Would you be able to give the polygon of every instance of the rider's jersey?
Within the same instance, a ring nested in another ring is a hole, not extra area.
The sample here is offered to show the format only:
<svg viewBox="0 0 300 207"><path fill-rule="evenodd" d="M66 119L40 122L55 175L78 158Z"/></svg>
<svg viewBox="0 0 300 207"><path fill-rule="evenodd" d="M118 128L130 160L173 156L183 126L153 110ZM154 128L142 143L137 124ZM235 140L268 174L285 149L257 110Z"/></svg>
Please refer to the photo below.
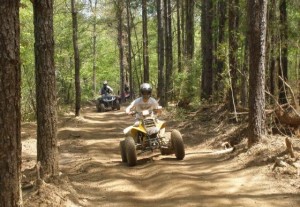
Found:
<svg viewBox="0 0 300 207"><path fill-rule="evenodd" d="M139 112L142 112L144 110L149 110L158 109L159 104L158 103L155 99L151 97L145 102L144 102L142 97L141 97L139 98L138 98L132 102L131 103L126 109L126 113L129 113L132 108L134 108L137 113L136 116L136 118L139 118Z"/></svg>
<svg viewBox="0 0 300 207"><path fill-rule="evenodd" d="M113 89L109 86L105 86L107 87L102 87L100 91L100 95L106 95L113 92Z"/></svg>

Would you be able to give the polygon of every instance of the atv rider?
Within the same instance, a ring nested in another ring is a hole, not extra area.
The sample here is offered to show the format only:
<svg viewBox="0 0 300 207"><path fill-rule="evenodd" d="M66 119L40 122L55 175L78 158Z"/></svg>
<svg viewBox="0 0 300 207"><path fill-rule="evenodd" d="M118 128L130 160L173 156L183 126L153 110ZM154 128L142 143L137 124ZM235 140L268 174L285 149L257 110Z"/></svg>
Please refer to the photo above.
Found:
<svg viewBox="0 0 300 207"><path fill-rule="evenodd" d="M109 86L107 81L106 80L103 82L103 86L99 92L101 96L102 94L102 96L105 95L109 94L113 92L113 89Z"/></svg>
<svg viewBox="0 0 300 207"><path fill-rule="evenodd" d="M134 109L136 113L136 121L134 125L135 126L137 126L139 124L140 114L143 110L149 110L154 112L155 113L159 113L162 111L159 109L159 105L157 101L157 100L151 97L152 89L151 85L148 83L143 83L142 85L141 83L140 89L141 97L138 98L131 102L131 103L126 109L126 113L130 115L132 114L132 111L130 110Z"/></svg>

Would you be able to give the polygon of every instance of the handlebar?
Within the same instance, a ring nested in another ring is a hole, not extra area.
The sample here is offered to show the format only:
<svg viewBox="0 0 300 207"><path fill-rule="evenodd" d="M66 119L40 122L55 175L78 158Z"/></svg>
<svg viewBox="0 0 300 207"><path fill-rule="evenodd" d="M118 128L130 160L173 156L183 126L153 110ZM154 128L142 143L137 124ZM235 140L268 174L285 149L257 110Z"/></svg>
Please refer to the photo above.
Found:
<svg viewBox="0 0 300 207"><path fill-rule="evenodd" d="M137 114L141 116L148 116L153 114L155 115L160 114L161 110L161 108L157 108L159 109L148 110L144 110L141 112L134 111L130 111L128 114L132 116Z"/></svg>
<svg viewBox="0 0 300 207"><path fill-rule="evenodd" d="M135 111L131 111L127 114L132 116L136 114L138 113Z"/></svg>

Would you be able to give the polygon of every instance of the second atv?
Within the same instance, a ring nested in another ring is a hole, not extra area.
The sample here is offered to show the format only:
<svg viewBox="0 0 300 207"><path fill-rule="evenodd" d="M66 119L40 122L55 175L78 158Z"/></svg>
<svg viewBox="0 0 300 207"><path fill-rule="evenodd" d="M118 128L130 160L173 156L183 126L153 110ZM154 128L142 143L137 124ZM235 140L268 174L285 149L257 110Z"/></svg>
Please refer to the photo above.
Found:
<svg viewBox="0 0 300 207"><path fill-rule="evenodd" d="M120 110L120 98L118 96L110 94L106 94L108 95L103 95L99 97L96 101L96 107L98 112L104 112L110 110Z"/></svg>

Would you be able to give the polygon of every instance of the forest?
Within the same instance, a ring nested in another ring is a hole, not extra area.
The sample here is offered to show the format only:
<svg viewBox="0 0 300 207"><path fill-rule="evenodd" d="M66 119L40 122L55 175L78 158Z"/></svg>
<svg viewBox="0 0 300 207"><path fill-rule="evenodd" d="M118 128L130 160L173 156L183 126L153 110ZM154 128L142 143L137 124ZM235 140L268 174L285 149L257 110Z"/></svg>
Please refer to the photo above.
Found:
<svg viewBox="0 0 300 207"><path fill-rule="evenodd" d="M275 153L263 161L276 166L293 167L292 177L297 189L291 193L292 204L300 202L297 198L300 186L299 179L300 165L299 161L300 91L300 2L296 0L94 0L3 0L0 6L0 94L0 190L0 207L20 206L100 206L112 204L118 206L149 206L143 199L114 200L112 194L105 194L102 199L92 201L90 193L83 199L75 185L66 187L75 191L71 204L61 201L67 199L67 194L57 191L58 198L50 205L45 197L43 203L30 196L37 188L43 198L42 189L48 186L51 193L53 186L65 186L68 180L80 180L74 170L79 164L86 151L93 151L90 146L96 138L97 129L109 128L108 134L118 134L116 130L122 131L128 121L122 113L129 103L125 96L128 88L130 101L140 96L140 84L149 82L153 88L152 95L166 111L165 118L171 121L170 128L179 128L183 135L186 149L185 166L193 161L192 153L197 154L196 145L211 148L215 144L231 149L229 157L239 158L259 145L268 148L274 140L282 143ZM89 155L87 171L94 166L101 166L102 171L126 170L121 164L109 165L119 159L118 144L113 144L113 153L106 152L106 141L115 143L109 135L99 132L99 147L111 162L101 165L107 158L97 156L95 152ZM96 111L96 102L104 80L108 83L120 99L121 111L100 113ZM24 161L29 159L24 151L25 136L34 137L33 164L30 172L33 180L28 191L24 187L24 170ZM210 134L225 122L241 133L233 138L229 136L219 141L216 134ZM77 164L68 163L67 154L85 147ZM181 201L174 193L175 201L159 198L150 201L149 205L170 206L172 202ZM232 200L225 205L221 198L212 204L210 200L205 200L203 206L233 206ZM196 197L185 199L192 204L182 206L199 206ZM253 203L241 200L240 205L253 207ZM276 206L269 202L259 200L263 206ZM144 163L162 161L154 157ZM111 124L106 126L103 120L110 119ZM216 157L207 160L207 164L216 161ZM143 165L140 160L137 167L140 171ZM201 190L204 186L196 186L194 190ZM199 132L197 127L203 127L203 132ZM187 178L182 184L192 182ZM123 135L116 135L118 142ZM70 177L61 178L60 173ZM211 142L204 136L211 136ZM68 150L70 143L75 145ZM90 125L95 121L99 125ZM109 177L116 180L121 177Z"/></svg>

